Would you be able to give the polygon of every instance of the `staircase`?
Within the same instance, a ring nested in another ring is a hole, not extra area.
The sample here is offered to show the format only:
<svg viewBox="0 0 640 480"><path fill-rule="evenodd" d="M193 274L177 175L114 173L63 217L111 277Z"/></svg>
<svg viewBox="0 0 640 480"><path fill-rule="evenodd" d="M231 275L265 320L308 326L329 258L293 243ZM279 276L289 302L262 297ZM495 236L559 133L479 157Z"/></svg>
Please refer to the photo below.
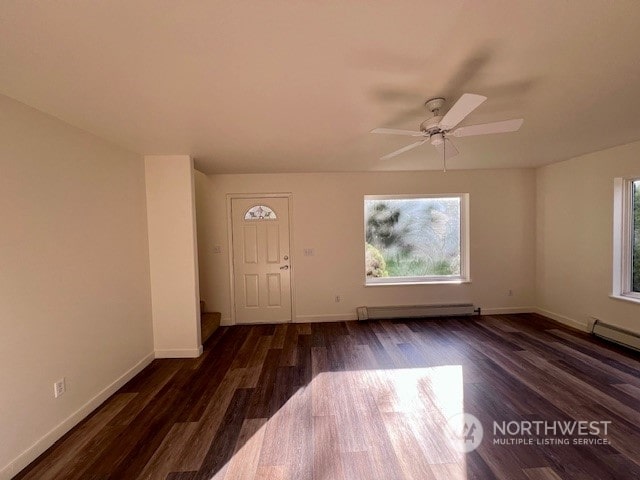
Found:
<svg viewBox="0 0 640 480"><path fill-rule="evenodd" d="M201 316L201 340L203 345L209 339L216 329L220 326L221 316L220 312L206 312L206 306L205 302L201 300L200 302Z"/></svg>

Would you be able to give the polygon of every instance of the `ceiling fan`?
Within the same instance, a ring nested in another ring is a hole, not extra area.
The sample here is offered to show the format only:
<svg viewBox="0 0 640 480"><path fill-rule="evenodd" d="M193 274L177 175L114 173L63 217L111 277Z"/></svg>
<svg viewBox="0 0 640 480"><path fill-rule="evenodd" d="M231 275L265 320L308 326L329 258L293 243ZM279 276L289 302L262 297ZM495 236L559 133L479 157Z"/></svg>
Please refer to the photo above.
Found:
<svg viewBox="0 0 640 480"><path fill-rule="evenodd" d="M467 126L455 127L488 98L477 94L464 93L444 116L440 116L440 110L445 102L444 98L433 98L425 102L425 107L433 113L432 117L421 123L419 131L383 128L375 128L369 133L402 135L417 137L422 137L422 139L384 156L380 159L386 160L413 149L427 142L431 143L443 156L444 167L446 172L446 160L460 153L450 140L450 137L463 137L490 134L513 132L519 130L524 120L516 119Z"/></svg>

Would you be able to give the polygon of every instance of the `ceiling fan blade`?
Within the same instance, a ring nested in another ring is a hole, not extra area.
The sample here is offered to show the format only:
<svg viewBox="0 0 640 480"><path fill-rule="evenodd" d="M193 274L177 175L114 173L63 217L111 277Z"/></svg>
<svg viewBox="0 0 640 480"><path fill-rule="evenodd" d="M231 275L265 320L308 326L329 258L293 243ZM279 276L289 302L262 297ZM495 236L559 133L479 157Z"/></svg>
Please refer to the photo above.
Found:
<svg viewBox="0 0 640 480"><path fill-rule="evenodd" d="M444 142L434 145L437 150L442 154L444 153L444 158L446 159L450 158L459 154L459 152L455 146L450 140L445 138Z"/></svg>
<svg viewBox="0 0 640 480"><path fill-rule="evenodd" d="M440 128L443 130L448 130L454 127L488 98L481 95L465 93L458 100L444 116L440 122Z"/></svg>
<svg viewBox="0 0 640 480"><path fill-rule="evenodd" d="M377 128L370 131L370 133L383 134L408 135L406 136L422 136L425 134L420 131L414 131L398 129L381 128Z"/></svg>
<svg viewBox="0 0 640 480"><path fill-rule="evenodd" d="M426 139L411 144L384 156L380 158L382 160L386 160L413 149L423 144L428 140Z"/></svg>
<svg viewBox="0 0 640 480"><path fill-rule="evenodd" d="M502 133L513 132L519 130L525 119L513 119L510 120L474 125L460 127L448 134L457 137L462 137L478 135Z"/></svg>

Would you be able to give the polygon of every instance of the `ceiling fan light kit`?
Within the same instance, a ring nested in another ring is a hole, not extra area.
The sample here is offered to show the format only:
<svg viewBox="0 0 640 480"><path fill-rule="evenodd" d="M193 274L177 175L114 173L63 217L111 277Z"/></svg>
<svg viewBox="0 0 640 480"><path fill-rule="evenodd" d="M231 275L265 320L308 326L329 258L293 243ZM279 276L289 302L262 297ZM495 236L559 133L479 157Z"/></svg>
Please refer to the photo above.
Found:
<svg viewBox="0 0 640 480"><path fill-rule="evenodd" d="M443 117L439 113L445 102L444 98L438 97L427 100L424 106L434 115L420 124L419 131L396 129L380 128L374 129L369 133L404 135L424 138L424 140L413 143L382 157L383 160L389 159L420 146L428 141L432 145L442 154L444 170L446 171L446 159L458 155L458 151L454 144L450 141L448 137L464 137L491 134L514 132L520 129L524 121L523 118L458 127L456 126L485 101L487 97L475 94L464 93Z"/></svg>
<svg viewBox="0 0 640 480"><path fill-rule="evenodd" d="M430 136L430 142L433 146L437 146L443 143L444 143L444 135L441 133L434 133L434 134Z"/></svg>

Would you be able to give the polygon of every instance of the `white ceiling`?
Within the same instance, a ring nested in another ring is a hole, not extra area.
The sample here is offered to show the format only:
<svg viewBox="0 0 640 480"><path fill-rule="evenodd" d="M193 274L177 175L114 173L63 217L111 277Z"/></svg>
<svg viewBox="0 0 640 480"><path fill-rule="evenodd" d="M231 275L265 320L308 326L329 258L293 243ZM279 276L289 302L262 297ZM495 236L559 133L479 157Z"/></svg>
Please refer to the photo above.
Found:
<svg viewBox="0 0 640 480"><path fill-rule="evenodd" d="M422 102L431 96L447 97L446 109L464 92L483 94L490 98L467 118L465 124L525 117L520 133L455 139L460 155L450 160L449 168L492 168L537 166L640 139L640 3L636 0L471 0L374 2L363 0L230 0L226 1L114 0L108 2L0 0L0 92L141 154L192 154L198 168L208 173L415 170L441 169L437 152L428 144L386 162L379 157L411 142L412 138L368 134L375 126L414 129L428 116Z"/></svg>

